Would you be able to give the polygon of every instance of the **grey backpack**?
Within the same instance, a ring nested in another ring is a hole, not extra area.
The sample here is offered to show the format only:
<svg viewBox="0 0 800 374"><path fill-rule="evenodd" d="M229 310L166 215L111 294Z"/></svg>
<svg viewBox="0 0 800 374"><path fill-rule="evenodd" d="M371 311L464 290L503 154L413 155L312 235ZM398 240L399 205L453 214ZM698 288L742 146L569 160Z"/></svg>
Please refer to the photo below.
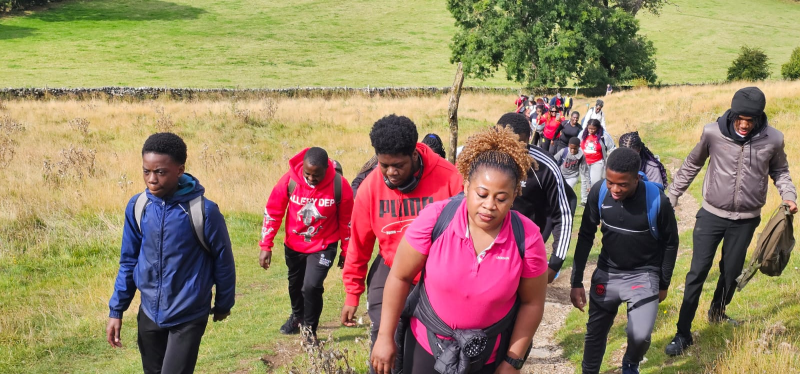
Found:
<svg viewBox="0 0 800 374"><path fill-rule="evenodd" d="M205 215L204 204L205 200L203 196L201 195L189 201L189 209L186 211L189 216L192 223L192 230L196 238L205 251L210 255L212 254L211 250L205 240L204 233ZM140 233L142 232L141 221L146 207L150 202L145 191L137 195L134 207L134 214L136 223Z"/></svg>

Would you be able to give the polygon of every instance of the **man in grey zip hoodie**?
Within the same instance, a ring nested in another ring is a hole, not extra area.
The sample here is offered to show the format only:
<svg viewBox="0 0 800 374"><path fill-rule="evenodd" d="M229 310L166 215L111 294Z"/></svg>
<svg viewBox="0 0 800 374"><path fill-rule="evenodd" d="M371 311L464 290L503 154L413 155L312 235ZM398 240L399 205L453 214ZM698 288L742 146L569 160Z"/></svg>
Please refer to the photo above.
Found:
<svg viewBox="0 0 800 374"><path fill-rule="evenodd" d="M665 351L670 356L679 355L692 344L691 325L697 309L703 285L711 268L718 245L722 241L722 258L719 265L720 275L708 314L711 323L726 322L737 324L725 314L726 306L731 302L736 286L736 279L742 270L748 247L761 218L761 208L765 205L768 186L768 177L772 178L782 198L790 207L792 213L797 213L796 192L789 173L789 167L784 147L784 134L769 125L764 110L767 101L762 91L756 87L747 87L736 92L732 100L731 108L715 122L705 126L700 141L686 158L669 188L669 200L675 207L678 199L688 188L708 158L709 163L704 182L702 207L698 213L693 235L693 256L690 270L686 277L684 296L677 325L677 333Z"/></svg>

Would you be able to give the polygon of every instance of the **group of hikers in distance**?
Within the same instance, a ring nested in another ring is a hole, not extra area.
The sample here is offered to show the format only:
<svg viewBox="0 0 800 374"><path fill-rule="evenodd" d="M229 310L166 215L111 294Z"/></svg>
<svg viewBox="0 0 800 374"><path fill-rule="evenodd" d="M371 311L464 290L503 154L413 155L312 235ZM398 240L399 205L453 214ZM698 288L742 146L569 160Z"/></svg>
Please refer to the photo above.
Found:
<svg viewBox="0 0 800 374"><path fill-rule="evenodd" d="M388 115L376 121L368 134L375 156L363 166L352 186L341 174L341 167L320 147L308 147L289 160L289 169L272 188L264 211L258 264L270 270L276 233L285 224L283 256L287 265L291 314L280 330L284 334L304 333L308 344L317 344L316 332L323 307L324 280L336 259L337 245L345 292L340 320L344 326L357 326L357 309L366 290L371 339L370 373L519 373L530 351L532 339L543 317L546 288L558 276L569 249L577 198L573 188L581 180L581 203L584 207L574 254L570 298L574 307L588 311L582 373L598 373L605 353L607 337L620 305L626 303L628 344L622 360L622 373L636 373L650 343L659 305L668 295L679 243L674 207L708 159L702 202L693 234L693 252L674 339L665 348L667 355L681 355L692 343L691 325L718 246L722 241L720 275L707 317L711 323L734 322L726 311L767 196L766 177L771 177L792 214L797 211L795 188L790 178L782 133L767 123L765 95L754 86L736 91L728 111L704 128L700 139L669 184L663 166L635 132L620 136L617 148L606 128L602 99L581 120L577 111L556 125L556 131L540 130L550 149L530 141L537 139L539 117L559 118L559 102L533 116L520 112L503 114L494 125L468 138L454 165L445 160L441 138L431 133L419 143L416 125L406 116ZM122 317L138 288L141 294L137 340L145 373L193 373L209 313L215 322L228 318L235 299L235 272L228 229L217 205L203 196L204 190L197 179L185 172L186 144L175 134L159 133L149 136L142 149L143 174L147 189L129 200L125 214L120 266L111 300L107 336L108 343L119 348ZM599 225L603 244L586 293L583 274ZM551 234L554 238L549 259L545 245ZM211 288L216 284L214 307Z"/></svg>

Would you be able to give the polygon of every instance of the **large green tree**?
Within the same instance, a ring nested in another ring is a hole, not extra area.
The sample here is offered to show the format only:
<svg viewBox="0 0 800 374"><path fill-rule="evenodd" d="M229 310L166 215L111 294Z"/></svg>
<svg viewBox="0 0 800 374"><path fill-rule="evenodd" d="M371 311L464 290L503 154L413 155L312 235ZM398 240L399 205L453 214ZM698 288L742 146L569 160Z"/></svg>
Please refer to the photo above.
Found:
<svg viewBox="0 0 800 374"><path fill-rule="evenodd" d="M638 33L639 25L634 16L641 8L656 13L666 0L622 0L610 3L606 0L448 0L448 8L455 18L458 29L453 39L451 62L462 61L466 74L478 78L487 78L503 67L508 79L533 87L546 86L562 86L572 79L584 86L594 86L627 81L640 78L652 83L656 80L653 43Z"/></svg>

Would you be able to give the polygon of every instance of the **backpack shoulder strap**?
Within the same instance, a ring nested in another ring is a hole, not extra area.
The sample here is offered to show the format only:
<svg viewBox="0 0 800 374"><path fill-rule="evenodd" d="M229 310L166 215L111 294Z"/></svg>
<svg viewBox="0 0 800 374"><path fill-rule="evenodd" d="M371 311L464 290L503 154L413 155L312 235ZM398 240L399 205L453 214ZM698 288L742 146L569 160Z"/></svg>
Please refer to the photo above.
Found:
<svg viewBox="0 0 800 374"><path fill-rule="evenodd" d="M658 229L657 220L661 205L661 188L659 188L660 184L644 181L646 192L646 198L648 222L651 234L658 241L660 237Z"/></svg>
<svg viewBox="0 0 800 374"><path fill-rule="evenodd" d="M525 233L523 224L521 219L516 211L511 211L511 221L512 229L515 241L521 258L524 259L525 255Z"/></svg>
<svg viewBox="0 0 800 374"><path fill-rule="evenodd" d="M342 177L339 173L335 173L334 180L334 198L336 205L340 204L341 200L342 188Z"/></svg>
<svg viewBox="0 0 800 374"><path fill-rule="evenodd" d="M149 200L146 195L146 191L141 192L143 193L138 194L135 202L134 209L134 218L140 233L141 233L141 223L145 209Z"/></svg>
<svg viewBox="0 0 800 374"><path fill-rule="evenodd" d="M193 232L196 238L205 251L210 255L213 255L210 248L205 240L204 229L205 219L206 219L204 206L205 204L205 199L202 195L192 199L189 203L189 214L192 225Z"/></svg>
<svg viewBox="0 0 800 374"><path fill-rule="evenodd" d="M568 147L565 147L562 152L561 157L560 165L561 164L562 166L565 162L565 158L567 157L567 153L569 149Z"/></svg>
<svg viewBox="0 0 800 374"><path fill-rule="evenodd" d="M431 236L431 243L435 242L449 225L464 198L463 192L459 194L451 197L439 216L436 221Z"/></svg>
<svg viewBox="0 0 800 374"><path fill-rule="evenodd" d="M287 196L291 197L291 196L296 188L296 183L290 176L287 186Z"/></svg>
<svg viewBox="0 0 800 374"><path fill-rule="evenodd" d="M608 190L606 183L601 183L599 192L598 205L598 212L601 220L602 222L602 205L606 196L607 196Z"/></svg>

